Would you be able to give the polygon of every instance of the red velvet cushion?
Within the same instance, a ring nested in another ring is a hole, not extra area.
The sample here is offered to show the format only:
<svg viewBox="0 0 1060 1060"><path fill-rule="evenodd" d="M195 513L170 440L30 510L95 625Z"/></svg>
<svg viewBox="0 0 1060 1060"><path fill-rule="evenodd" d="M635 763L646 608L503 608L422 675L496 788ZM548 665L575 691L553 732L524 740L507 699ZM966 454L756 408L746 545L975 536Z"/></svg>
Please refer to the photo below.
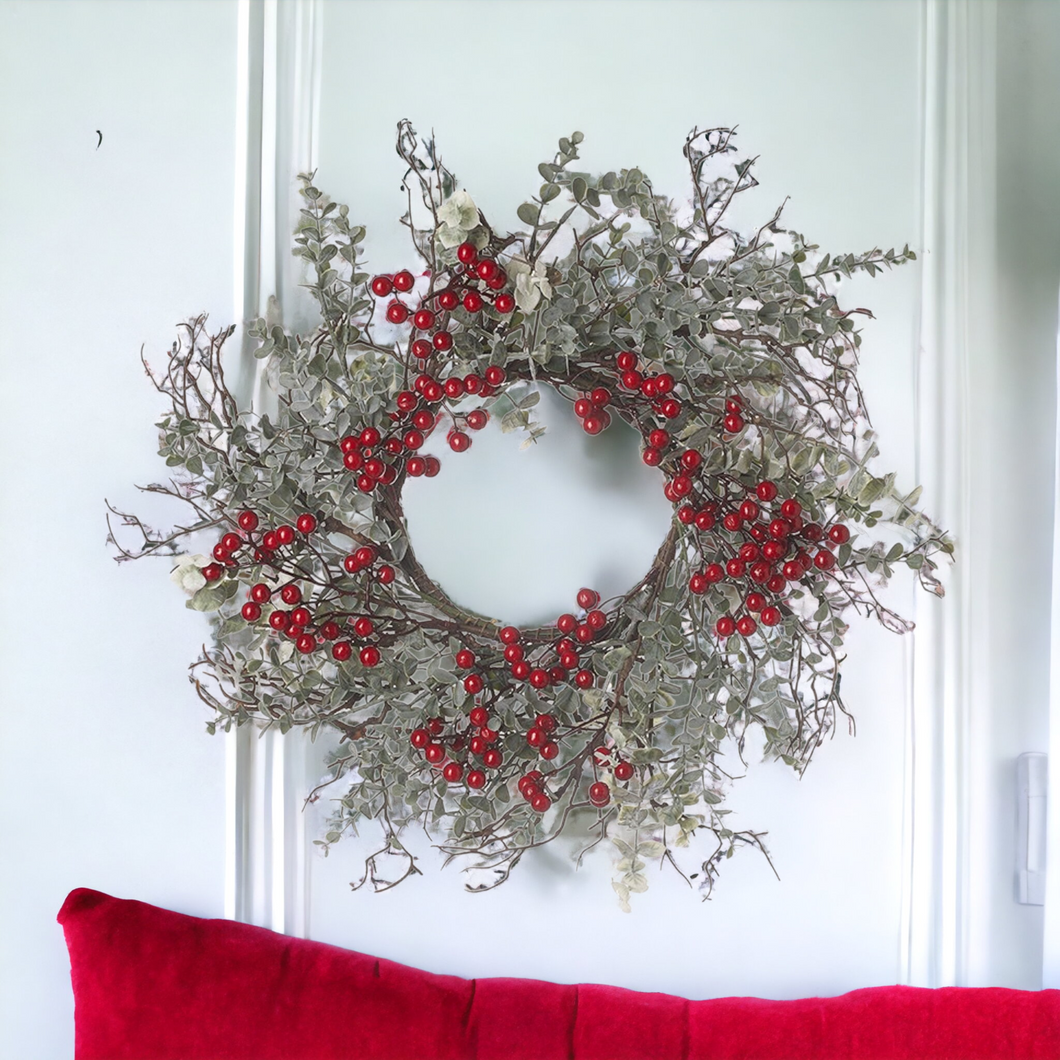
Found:
<svg viewBox="0 0 1060 1060"><path fill-rule="evenodd" d="M76 1008L76 1060L549 1060L934 1060L985 1060L1060 1057L1060 992L1051 990L872 988L833 998L778 1002L741 997L697 1002L603 986L566 986L521 979L468 980L430 974L390 962L230 921L199 919L79 888L69 895L59 915L70 953Z"/></svg>

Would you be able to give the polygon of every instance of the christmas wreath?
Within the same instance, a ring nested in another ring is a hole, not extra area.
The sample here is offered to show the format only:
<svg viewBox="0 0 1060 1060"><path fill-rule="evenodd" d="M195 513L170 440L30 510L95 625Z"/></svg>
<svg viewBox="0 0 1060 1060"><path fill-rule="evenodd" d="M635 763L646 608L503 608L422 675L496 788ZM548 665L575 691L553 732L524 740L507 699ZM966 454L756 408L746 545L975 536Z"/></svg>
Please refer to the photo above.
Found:
<svg viewBox="0 0 1060 1060"><path fill-rule="evenodd" d="M617 846L616 888L621 904L646 887L645 863L661 858L709 893L721 861L743 843L765 850L761 833L731 829L723 805L725 748L742 754L747 729L760 726L766 753L801 772L845 708L840 692L840 655L848 610L874 615L898 632L910 625L880 602L878 589L901 563L939 596L935 557L953 545L893 483L869 467L877 453L856 378L859 309L842 310L828 284L859 271L875 272L914 259L910 250L829 256L781 224L781 208L746 236L725 224L733 200L756 185L752 160L736 160L731 129L693 130L685 144L693 197L682 205L659 194L638 168L596 176L575 170L581 133L560 140L536 197L517 208L523 231L497 232L442 163L433 144L402 122L396 139L409 203L403 219L422 267L373 277L360 258L364 230L302 174L303 208L294 238L323 322L307 337L257 319L251 326L276 402L272 412L239 407L226 383L221 349L235 327L210 335L203 316L187 322L154 383L172 405L160 423L161 454L177 476L145 489L180 499L195 513L188 524L163 533L111 507L143 540L118 548L119 560L150 554L181 556L173 575L191 595L187 606L215 614L215 640L190 667L195 690L216 714L208 729L249 723L339 734L328 779L347 781L324 846L367 818L381 822L384 838L361 879L384 889L421 870L402 838L409 824L424 824L448 856L471 855L476 890L502 883L526 851L566 833ZM586 586L552 625L524 629L470 611L450 599L415 558L401 506L405 478L445 473L441 460L420 450L432 432L444 431L455 460L493 417L537 441L543 431L531 412L544 386L567 398L588 435L604 432L617 416L636 429L673 511L672 525L644 577L622 596L606 600ZM213 533L213 556L187 555L188 539ZM682 850L703 833L711 838L688 867Z"/></svg>

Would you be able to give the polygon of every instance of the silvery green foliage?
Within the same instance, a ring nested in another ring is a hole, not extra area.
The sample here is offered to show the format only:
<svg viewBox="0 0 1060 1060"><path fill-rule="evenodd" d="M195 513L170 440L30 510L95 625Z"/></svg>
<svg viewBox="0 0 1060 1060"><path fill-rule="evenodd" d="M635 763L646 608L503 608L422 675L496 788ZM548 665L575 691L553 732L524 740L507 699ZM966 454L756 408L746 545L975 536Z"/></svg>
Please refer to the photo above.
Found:
<svg viewBox="0 0 1060 1060"><path fill-rule="evenodd" d="M380 889L420 871L401 841L405 828L423 823L448 855L473 858L477 888L501 883L526 851L565 832L591 845L606 837L616 845L618 900L646 888L645 863L661 858L709 893L720 862L743 843L763 847L760 834L728 826L722 752L741 753L752 726L764 733L765 753L801 772L842 712L839 662L848 611L874 615L897 632L909 628L876 594L898 565L912 568L926 588L941 595L933 556L953 546L916 507L919 490L904 494L869 466L877 453L856 378L858 312L841 309L828 282L861 271L871 274L915 258L910 250L829 255L782 225L780 209L754 232L739 233L724 223L732 199L755 186L752 162L736 159L731 130L692 131L685 144L693 196L684 204L662 197L638 168L596 176L576 169L581 133L560 140L557 155L541 165L539 195L518 208L523 231L497 233L427 142L402 123L397 136L409 197L405 223L435 292L457 275L456 246L467 240L505 265L518 303L513 314L455 312L448 326L457 341L443 372L462 375L504 365L508 382L482 403L505 428L541 435L532 413L536 385L553 385L571 399L596 385L619 390L613 357L624 349L676 377L682 415L663 424L650 403L616 398L615 410L644 434L661 425L704 457L695 489L723 513L768 479L825 527L843 521L856 535L836 550L836 568L791 582L783 597L783 622L750 636L718 640L714 620L739 611L749 585L727 578L700 595L689 592L690 576L735 547L720 528L706 534L676 519L648 575L623 598L606 603L610 623L583 656L597 678L589 690L564 683L537 692L506 674L493 618L469 614L447 598L415 561L400 510L401 474L391 488L365 494L344 466L339 441L369 424L388 432L395 399L419 369L409 351L412 333L383 324L359 251L366 231L302 175L304 202L294 241L322 315L321 327L303 337L258 319L251 328L279 403L273 416L237 408L225 384L220 350L233 328L211 337L202 318L189 322L156 384L173 404L161 423L161 453L178 478L149 489L179 495L194 511L188 525L162 534L119 512L142 532L144 546L121 555L180 554L185 535L207 528L230 531L240 510L253 509L270 526L292 522L297 511L319 514L320 531L257 563L247 551L223 579L198 587L187 604L216 616L216 643L191 667L196 689L218 716L209 729L247 723L339 734L331 775L347 784L324 844L368 819L381 823L385 838L364 876ZM326 649L299 655L290 639L239 616L247 588L260 581L275 588L292 580L301 583L319 613L374 616L383 662L374 667L335 662ZM469 766L467 713L476 700L465 692L453 656L462 646L475 649L487 680L483 694L505 761L480 791L445 782L409 743L409 732L438 717L449 754ZM343 572L343 557L369 543L399 572L390 587ZM524 736L539 711L556 717L561 754L544 763ZM514 790L514 781L534 768L543 771L552 809L536 814ZM719 427L727 397L741 399L747 427L734 436ZM596 778L609 783L609 805L590 807L585 788ZM524 644L550 650L555 630L524 631ZM610 769L620 757L636 767L629 782L615 782ZM198 568L186 562L176 578L193 589Z"/></svg>

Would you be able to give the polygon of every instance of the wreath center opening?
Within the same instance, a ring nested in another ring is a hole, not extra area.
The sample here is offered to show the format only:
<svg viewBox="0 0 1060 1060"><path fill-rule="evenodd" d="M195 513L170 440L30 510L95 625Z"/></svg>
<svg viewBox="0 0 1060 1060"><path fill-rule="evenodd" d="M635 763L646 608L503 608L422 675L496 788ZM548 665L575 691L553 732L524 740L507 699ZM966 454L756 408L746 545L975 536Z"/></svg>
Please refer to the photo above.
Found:
<svg viewBox="0 0 1060 1060"><path fill-rule="evenodd" d="M533 441L525 430L504 431L497 416L474 436L474 444L464 453L455 453L446 445L446 431L435 431L421 452L436 455L443 466L437 477L408 479L401 494L412 547L427 573L458 605L505 622L526 625L550 622L569 609L580 586L592 585L605 599L625 592L646 573L673 520L673 506L662 496L660 472L644 465L640 458L641 437L617 415L608 430L596 436L586 435L569 402L546 383L537 388L541 400L531 411L533 422L546 430Z"/></svg>

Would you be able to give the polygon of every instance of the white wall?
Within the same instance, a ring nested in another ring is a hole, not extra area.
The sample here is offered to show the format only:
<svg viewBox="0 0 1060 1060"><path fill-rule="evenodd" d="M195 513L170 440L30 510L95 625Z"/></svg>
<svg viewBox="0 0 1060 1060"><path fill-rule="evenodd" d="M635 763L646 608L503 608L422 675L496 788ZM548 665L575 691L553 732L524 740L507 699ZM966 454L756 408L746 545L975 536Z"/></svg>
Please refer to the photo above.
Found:
<svg viewBox="0 0 1060 1060"><path fill-rule="evenodd" d="M55 916L68 890L81 884L206 916L221 914L224 860L223 743L204 733L205 713L186 682L185 669L207 634L203 618L185 609L164 561L117 567L105 544L104 501L143 506L131 484L155 480L166 472L155 452L160 403L137 362L141 345L157 362L175 336L175 323L204 309L219 326L232 318L233 161L236 7L234 3L35 3L0 3L0 458L4 603L0 622L0 1057L68 1058L74 1046L67 954Z"/></svg>
<svg viewBox="0 0 1060 1060"><path fill-rule="evenodd" d="M373 270L406 267L411 259L399 224L401 163L393 152L394 126L402 116L436 135L444 159L494 223L514 226L516 206L541 183L535 168L573 128L585 132L582 167L603 170L638 164L667 194L686 195L685 135L693 125L739 124L740 149L760 157L761 188L744 198L739 217L759 224L790 193L787 222L832 252L916 243L920 222L920 6L890 3L503 3L363 3L325 5L317 183L370 227L366 245ZM672 875L660 874L626 917L611 897L606 852L574 876L559 850L526 859L507 885L487 895L467 895L457 866L436 875L437 860L425 849L426 875L383 895L349 894L345 883L360 875L356 844L345 841L311 864L310 935L441 971L597 981L698 996L733 994L791 997L894 982L899 978L906 644L900 638L856 621L843 686L859 725L856 739L841 731L825 746L802 783L781 766L754 764L732 794L739 826L764 829L783 882L776 882L764 860L749 851L727 863L713 901L704 905ZM840 299L877 312L865 331L864 379L888 467L913 486L913 439L909 429L920 270L909 267L871 282L844 283ZM528 581L560 583L560 573L532 559L534 536L565 544L561 518L527 498L508 517L526 547ZM509 549L475 529L477 490L458 468L432 482L464 516L464 532L480 545L483 569L504 563ZM547 435L538 455L563 483L569 448ZM453 562L443 568L453 591L479 592L473 571L460 578ZM911 587L905 582L894 593L896 607L911 611ZM402 53L436 60L394 64L392 45L399 40ZM444 519L425 497L422 526Z"/></svg>

